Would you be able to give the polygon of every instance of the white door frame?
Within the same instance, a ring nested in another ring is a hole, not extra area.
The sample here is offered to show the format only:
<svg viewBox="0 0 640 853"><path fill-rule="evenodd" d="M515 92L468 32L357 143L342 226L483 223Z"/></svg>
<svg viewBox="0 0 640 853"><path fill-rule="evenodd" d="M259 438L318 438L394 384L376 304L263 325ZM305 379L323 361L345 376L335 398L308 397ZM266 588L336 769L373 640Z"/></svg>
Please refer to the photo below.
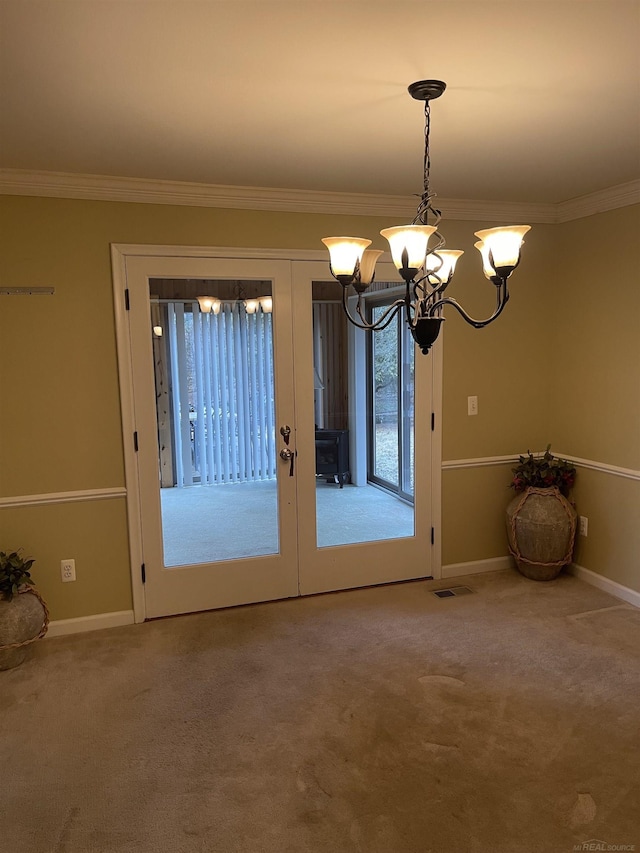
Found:
<svg viewBox="0 0 640 853"><path fill-rule="evenodd" d="M146 619L144 588L141 569L143 560L142 534L140 512L140 493L134 443L135 419L132 352L126 304L127 277L126 262L129 257L152 257L249 259L304 261L327 261L325 252L319 251L275 249L252 249L229 247L203 247L130 244L112 244L111 248L116 334L120 391L129 537L129 546L134 616L136 623L142 622ZM441 578L441 531L442 389L442 339L436 342L429 356L432 374L432 397L435 425L432 433L431 452L431 500L432 524L435 533L432 556L432 573L435 578ZM387 254L382 260L390 260Z"/></svg>

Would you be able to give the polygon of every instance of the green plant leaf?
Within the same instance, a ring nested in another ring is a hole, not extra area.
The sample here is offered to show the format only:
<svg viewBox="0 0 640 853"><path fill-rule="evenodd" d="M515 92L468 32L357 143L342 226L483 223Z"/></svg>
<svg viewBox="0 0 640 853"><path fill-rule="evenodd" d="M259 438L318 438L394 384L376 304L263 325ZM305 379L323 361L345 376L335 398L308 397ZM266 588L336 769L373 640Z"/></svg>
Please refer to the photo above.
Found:
<svg viewBox="0 0 640 853"><path fill-rule="evenodd" d="M6 599L11 600L14 594L18 592L19 587L24 584L33 585L34 583L30 576L30 570L34 562L33 558L24 559L18 551L6 552L0 551L0 595Z"/></svg>

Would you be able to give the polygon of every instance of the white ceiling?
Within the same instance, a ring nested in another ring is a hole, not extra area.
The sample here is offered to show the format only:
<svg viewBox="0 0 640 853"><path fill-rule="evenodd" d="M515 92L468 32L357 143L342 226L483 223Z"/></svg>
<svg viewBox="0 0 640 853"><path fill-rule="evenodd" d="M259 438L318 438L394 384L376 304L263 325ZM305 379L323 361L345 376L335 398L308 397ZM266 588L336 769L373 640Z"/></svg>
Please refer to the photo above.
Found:
<svg viewBox="0 0 640 853"><path fill-rule="evenodd" d="M555 203L640 178L640 2L636 0L394 0L169 0L0 0L2 37L0 67L1 148L0 167L247 186L402 195L421 191L424 105L408 96L406 86L417 79L438 78L448 82L444 96L432 103L432 189L444 198Z"/></svg>

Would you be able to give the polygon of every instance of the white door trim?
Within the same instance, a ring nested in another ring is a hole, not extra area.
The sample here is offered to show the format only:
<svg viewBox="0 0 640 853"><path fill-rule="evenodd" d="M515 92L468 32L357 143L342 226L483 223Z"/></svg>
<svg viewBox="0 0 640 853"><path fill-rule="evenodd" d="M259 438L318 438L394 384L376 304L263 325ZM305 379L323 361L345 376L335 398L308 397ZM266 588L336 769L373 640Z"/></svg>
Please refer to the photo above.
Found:
<svg viewBox="0 0 640 853"><path fill-rule="evenodd" d="M126 306L125 292L127 287L126 264L127 257L142 254L134 247L112 244L111 249L114 304L122 426L122 431L127 497L127 512L132 590L134 617L136 623L144 622L146 613L142 572L143 559L141 521L139 513L140 505L140 494L133 438L135 429L133 377L132 355Z"/></svg>
<svg viewBox="0 0 640 853"><path fill-rule="evenodd" d="M432 549L432 572L434 579L442 579L442 451L443 391L443 364L444 328L430 350L431 370L432 405L431 476L431 521L434 533ZM420 354L416 354L416 358L424 357Z"/></svg>

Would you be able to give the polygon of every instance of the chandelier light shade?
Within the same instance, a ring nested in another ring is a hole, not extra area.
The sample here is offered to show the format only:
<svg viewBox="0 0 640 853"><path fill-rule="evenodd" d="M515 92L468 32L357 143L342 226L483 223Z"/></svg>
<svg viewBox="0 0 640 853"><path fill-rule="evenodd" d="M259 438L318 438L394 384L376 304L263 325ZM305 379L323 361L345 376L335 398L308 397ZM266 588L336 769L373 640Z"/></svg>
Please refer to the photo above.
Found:
<svg viewBox="0 0 640 853"><path fill-rule="evenodd" d="M461 250L449 250L443 249L437 253L428 254L425 261L426 269L428 276L429 283L435 286L439 280L445 280L449 282L453 276L458 258L465 253Z"/></svg>
<svg viewBox="0 0 640 853"><path fill-rule="evenodd" d="M221 309L221 301L217 298L206 296L197 297L201 313L208 313L219 314Z"/></svg>
<svg viewBox="0 0 640 853"><path fill-rule="evenodd" d="M437 230L435 226L417 225L413 224L406 226L399 226L383 229L380 233L388 240L394 264L405 280L411 281L423 266L425 261L429 237Z"/></svg>
<svg viewBox="0 0 640 853"><path fill-rule="evenodd" d="M530 230L530 226L512 226L482 230L474 233L486 248L492 266L496 271L507 270L505 277L507 277L519 263L521 246L526 232Z"/></svg>
<svg viewBox="0 0 640 853"><path fill-rule="evenodd" d="M509 299L507 280L519 263L524 235L531 229L528 225L491 228L475 232L479 240L474 246L481 252L484 276L496 286L496 305L492 315L483 320L474 320L455 299L443 294L454 274L457 261L464 252L445 248L445 241L438 229L442 213L431 204L435 197L430 188L430 102L444 94L446 83L436 80L423 80L409 85L409 92L413 98L423 101L425 114L423 188L415 217L411 224L383 229L380 233L388 240L392 259L406 286L404 295L388 306L374 322L366 319L364 294L374 279L376 262L382 251L369 249L371 241L363 237L328 237L321 240L329 248L331 273L343 288L343 309L350 322L359 328L374 331L386 329L398 312L404 312L407 323L418 346L426 354L437 338L443 321L442 310L447 305L452 305L468 324L480 329L497 319ZM351 286L357 295L356 317L351 313L348 300Z"/></svg>
<svg viewBox="0 0 640 853"><path fill-rule="evenodd" d="M375 272L375 265L378 259L384 252L380 250L365 249L360 264L360 283L366 289L373 280Z"/></svg>
<svg viewBox="0 0 640 853"><path fill-rule="evenodd" d="M480 240L473 245L481 253L484 275L488 280L492 280L497 277L489 256L489 246Z"/></svg>
<svg viewBox="0 0 640 853"><path fill-rule="evenodd" d="M359 267L365 249L373 242L367 239L344 237L334 237L321 240L329 250L333 275L339 280L343 277L349 280L347 284L352 281L354 268Z"/></svg>

